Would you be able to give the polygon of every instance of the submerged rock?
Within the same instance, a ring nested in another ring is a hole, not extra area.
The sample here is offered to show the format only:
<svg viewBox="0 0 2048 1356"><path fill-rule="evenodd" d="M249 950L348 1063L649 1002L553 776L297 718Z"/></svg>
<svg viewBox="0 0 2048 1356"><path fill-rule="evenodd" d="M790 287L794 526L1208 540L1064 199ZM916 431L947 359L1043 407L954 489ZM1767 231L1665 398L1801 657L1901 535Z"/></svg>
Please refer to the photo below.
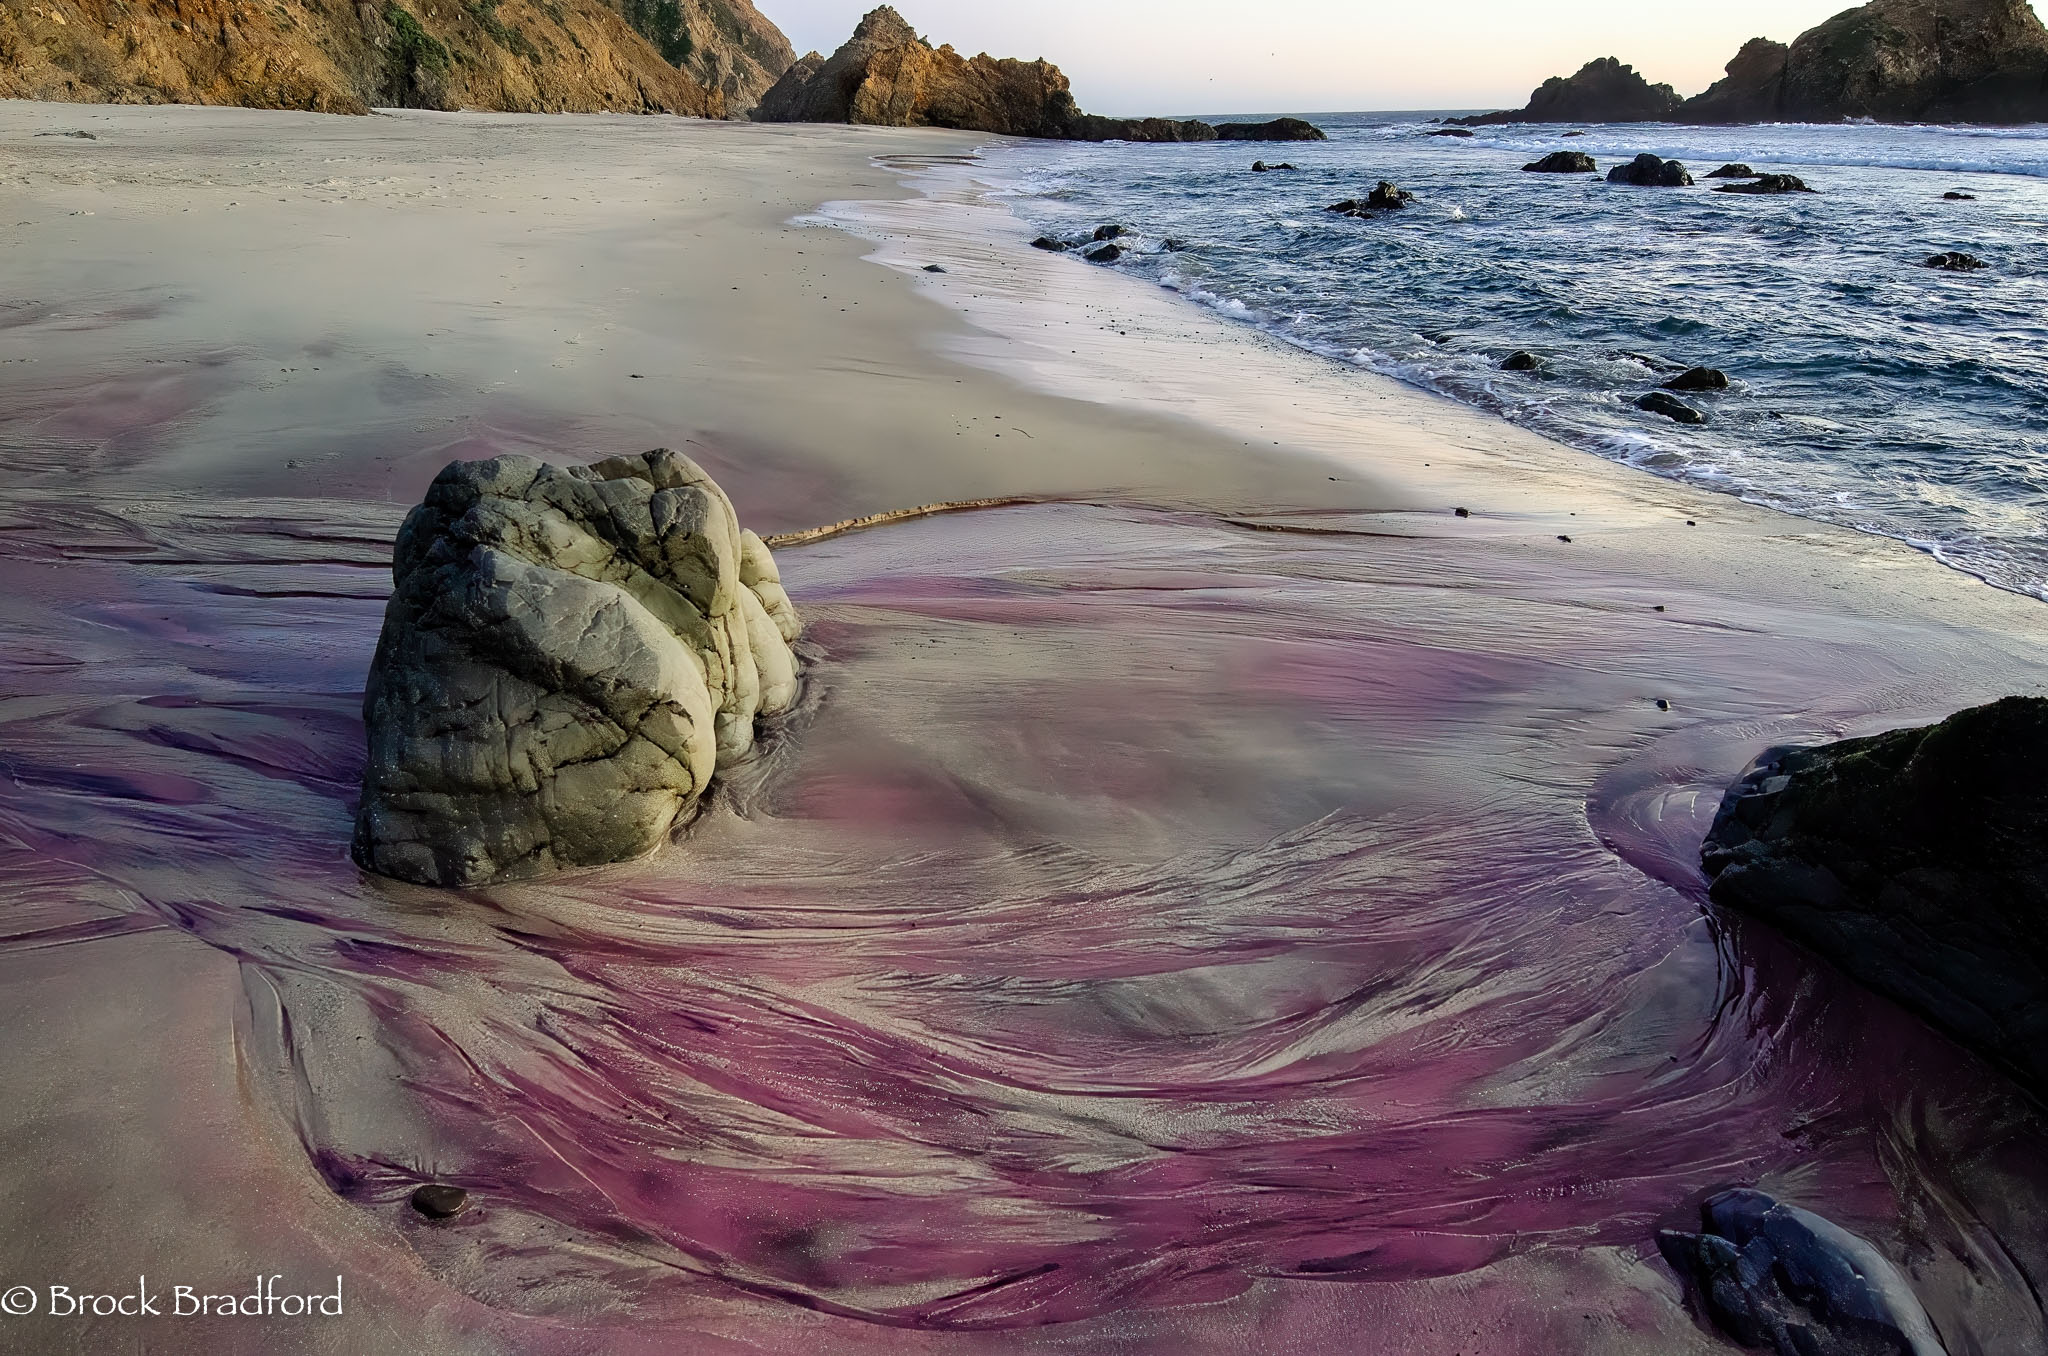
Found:
<svg viewBox="0 0 2048 1356"><path fill-rule="evenodd" d="M564 469L517 455L449 465L401 527L394 553L394 584L363 705L369 750L352 855L367 870L426 885L471 885L638 857L660 846L722 768L746 756L755 742L757 718L789 709L797 697L797 664L790 647L801 628L765 544L740 527L729 499L694 462L666 449Z"/></svg>
<svg viewBox="0 0 2048 1356"><path fill-rule="evenodd" d="M1502 370L1520 372L1537 371L1541 366L1540 359L1534 354L1525 350L1518 350L1507 357L1501 364Z"/></svg>
<svg viewBox="0 0 2048 1356"><path fill-rule="evenodd" d="M1700 411L1662 390L1657 390L1644 395L1635 402L1638 407L1648 412L1659 414L1681 423L1696 425L1706 423L1706 417Z"/></svg>
<svg viewBox="0 0 2048 1356"><path fill-rule="evenodd" d="M1118 224L1106 224L1099 227L1093 232L1092 239L1098 242L1114 240L1123 236L1126 232L1125 228Z"/></svg>
<svg viewBox="0 0 2048 1356"><path fill-rule="evenodd" d="M1433 137L1460 138L1470 138L1476 135L1469 129L1453 127L1451 128L1443 128L1431 131L1425 135Z"/></svg>
<svg viewBox="0 0 2048 1356"><path fill-rule="evenodd" d="M1663 384L1663 389L1679 391L1725 390L1729 384L1727 376L1719 370L1701 366L1690 368Z"/></svg>
<svg viewBox="0 0 2048 1356"><path fill-rule="evenodd" d="M1348 199L1329 206L1323 210L1351 216L1365 216L1380 211L1401 210L1414 200L1414 194L1401 189L1389 181L1381 180L1364 199Z"/></svg>
<svg viewBox="0 0 2048 1356"><path fill-rule="evenodd" d="M1591 156L1581 152L1569 151L1560 151L1548 154L1536 161L1523 166L1524 172L1548 173L1597 173L1597 164Z"/></svg>
<svg viewBox="0 0 2048 1356"><path fill-rule="evenodd" d="M1702 1207L1702 1232L1659 1231L1658 1248L1715 1325L1741 1346L1770 1349L1780 1356L1947 1356L1924 1308L1898 1270L1873 1245L1816 1214L1749 1188L1714 1195Z"/></svg>
<svg viewBox="0 0 2048 1356"><path fill-rule="evenodd" d="M1707 173L1704 177L1719 179L1744 179L1758 177L1757 173L1748 165L1740 163L1729 163Z"/></svg>
<svg viewBox="0 0 2048 1356"><path fill-rule="evenodd" d="M1290 163L1284 162L1269 165L1262 160L1254 162L1251 168L1253 172L1263 173L1270 172L1295 171L1297 167Z"/></svg>
<svg viewBox="0 0 2048 1356"><path fill-rule="evenodd" d="M1976 201L1976 195L1951 189L1943 194L1944 200L1953 201Z"/></svg>
<svg viewBox="0 0 2048 1356"><path fill-rule="evenodd" d="M1974 271L1988 268L1987 263L1973 255L1958 251L1953 251L1935 254L1926 258L1923 265L1929 268L1951 271Z"/></svg>
<svg viewBox="0 0 2048 1356"><path fill-rule="evenodd" d="M1702 848L1714 902L1764 921L2002 1064L2039 1092L2048 1089L2048 698L2013 697L1954 715L1940 724L1810 748L1769 750L1730 789Z"/></svg>
<svg viewBox="0 0 2048 1356"><path fill-rule="evenodd" d="M1717 186L1716 191L1723 193L1758 195L1769 195L1793 193L1816 193L1797 176L1777 174L1769 174L1756 177L1752 183L1730 183Z"/></svg>
<svg viewBox="0 0 2048 1356"><path fill-rule="evenodd" d="M1632 162L1612 168L1607 175L1607 182L1626 185L1667 187L1692 186L1694 180L1683 164L1674 160L1664 160L1652 154L1645 153L1637 156Z"/></svg>

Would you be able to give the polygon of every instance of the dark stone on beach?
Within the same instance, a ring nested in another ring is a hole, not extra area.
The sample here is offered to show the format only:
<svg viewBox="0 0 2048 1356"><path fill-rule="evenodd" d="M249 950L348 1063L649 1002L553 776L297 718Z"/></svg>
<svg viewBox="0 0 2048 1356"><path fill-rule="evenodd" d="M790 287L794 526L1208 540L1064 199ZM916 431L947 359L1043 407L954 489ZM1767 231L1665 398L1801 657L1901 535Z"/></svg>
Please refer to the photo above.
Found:
<svg viewBox="0 0 2048 1356"><path fill-rule="evenodd" d="M1771 1349L1779 1356L1944 1356L1944 1350L1923 1306L1897 1268L1868 1241L1807 1210L1777 1201L1759 1190L1740 1188L1714 1195L1701 1206L1702 1232L1658 1231L1658 1247L1706 1318L1742 1347Z"/></svg>
<svg viewBox="0 0 2048 1356"><path fill-rule="evenodd" d="M415 1211L429 1219L444 1220L462 1213L468 1206L467 1192L462 1188L438 1184L426 1184L418 1187L411 1193L410 1204Z"/></svg>
<svg viewBox="0 0 2048 1356"><path fill-rule="evenodd" d="M1670 702L1666 699L1660 698L1655 701L1656 708L1661 711L1670 711Z"/></svg>
<svg viewBox="0 0 2048 1356"><path fill-rule="evenodd" d="M1454 509L1454 515L1459 518L1469 518L1470 514L1469 510L1463 507L1458 507Z"/></svg>
<svg viewBox="0 0 2048 1356"><path fill-rule="evenodd" d="M1706 367L1693 367L1663 384L1663 389L1688 392L1726 389L1729 384L1728 377L1719 370Z"/></svg>
<svg viewBox="0 0 2048 1356"><path fill-rule="evenodd" d="M1767 174L1756 177L1752 183L1730 183L1717 186L1716 191L1722 193L1756 195L1773 195L1793 193L1817 193L1795 175Z"/></svg>
<svg viewBox="0 0 2048 1356"><path fill-rule="evenodd" d="M1464 138L1471 138L1476 134L1466 128L1444 128L1432 131L1426 134L1433 137Z"/></svg>
<svg viewBox="0 0 2048 1356"><path fill-rule="evenodd" d="M1980 270L1988 267L1985 261L1967 253L1956 251L1936 254L1929 257L1923 262L1926 267L1948 271L1971 271Z"/></svg>
<svg viewBox="0 0 2048 1356"><path fill-rule="evenodd" d="M1032 248L1053 252L1064 252L1072 248L1068 243L1045 236L1040 236L1031 242Z"/></svg>
<svg viewBox="0 0 2048 1356"><path fill-rule="evenodd" d="M1112 243L1104 243L1086 252L1084 258L1091 262L1101 264L1113 263L1121 257L1124 251L1118 246Z"/></svg>
<svg viewBox="0 0 2048 1356"><path fill-rule="evenodd" d="M1609 171L1607 177L1608 183L1649 187L1668 187L1691 186L1694 180L1683 164L1675 160L1667 161L1646 152L1628 164L1617 166Z"/></svg>
<svg viewBox="0 0 2048 1356"><path fill-rule="evenodd" d="M1097 228L1092 237L1096 241L1107 241L1116 239L1125 234L1125 228L1116 224L1107 224Z"/></svg>
<svg viewBox="0 0 2048 1356"><path fill-rule="evenodd" d="M1541 360L1535 355L1523 349L1510 354L1501 364L1501 369L1506 371L1525 372L1540 370Z"/></svg>
<svg viewBox="0 0 2048 1356"><path fill-rule="evenodd" d="M928 273L941 274L945 273L949 271L942 266L934 264L924 266L924 271Z"/></svg>
<svg viewBox="0 0 2048 1356"><path fill-rule="evenodd" d="M1328 140L1326 133L1304 120L1290 117L1283 117L1260 123L1220 123L1213 125L1216 139L1225 141L1304 142Z"/></svg>
<svg viewBox="0 0 2048 1356"><path fill-rule="evenodd" d="M1573 540L1570 536L1561 534L1557 536L1557 540L1563 543L1569 544Z"/></svg>
<svg viewBox="0 0 2048 1356"><path fill-rule="evenodd" d="M1638 407L1646 411L1662 415L1681 423L1696 425L1706 423L1706 418L1700 411L1661 390L1651 392L1641 397L1635 402Z"/></svg>
<svg viewBox="0 0 2048 1356"><path fill-rule="evenodd" d="M1997 1062L2039 1094L2048 1090L2048 698L2011 697L1960 713L1936 725L1807 748L1776 748L1764 753L1729 790L1701 851L1715 903L1763 921Z"/></svg>
<svg viewBox="0 0 2048 1356"><path fill-rule="evenodd" d="M1536 161L1523 166L1523 172L1550 173L1597 173L1597 164L1589 154L1573 151L1559 151L1548 154Z"/></svg>
<svg viewBox="0 0 2048 1356"><path fill-rule="evenodd" d="M83 130L66 130L64 131L47 131L35 133L36 137L59 137L76 139L97 140L96 134Z"/></svg>
<svg viewBox="0 0 2048 1356"><path fill-rule="evenodd" d="M1720 179L1743 179L1759 177L1749 165L1739 163L1728 163L1708 173L1702 177Z"/></svg>
<svg viewBox="0 0 2048 1356"><path fill-rule="evenodd" d="M1943 194L1944 200L1953 201L1976 201L1976 195L1961 191L1951 190Z"/></svg>

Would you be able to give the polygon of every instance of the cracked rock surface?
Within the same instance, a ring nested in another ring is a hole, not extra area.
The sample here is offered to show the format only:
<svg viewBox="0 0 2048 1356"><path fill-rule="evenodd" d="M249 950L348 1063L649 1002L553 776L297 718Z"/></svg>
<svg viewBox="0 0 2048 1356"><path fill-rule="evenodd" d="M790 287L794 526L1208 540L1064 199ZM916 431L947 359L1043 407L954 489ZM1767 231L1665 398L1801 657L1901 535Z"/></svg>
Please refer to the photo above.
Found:
<svg viewBox="0 0 2048 1356"><path fill-rule="evenodd" d="M720 770L745 757L754 746L757 719L787 710L796 700L798 619L761 538L740 528L730 500L694 461L665 449L566 469L517 455L448 466L400 530L394 553L394 587L364 700L369 755L352 851L363 868L407 881L448 887L534 877L557 869L632 859L658 848Z"/></svg>

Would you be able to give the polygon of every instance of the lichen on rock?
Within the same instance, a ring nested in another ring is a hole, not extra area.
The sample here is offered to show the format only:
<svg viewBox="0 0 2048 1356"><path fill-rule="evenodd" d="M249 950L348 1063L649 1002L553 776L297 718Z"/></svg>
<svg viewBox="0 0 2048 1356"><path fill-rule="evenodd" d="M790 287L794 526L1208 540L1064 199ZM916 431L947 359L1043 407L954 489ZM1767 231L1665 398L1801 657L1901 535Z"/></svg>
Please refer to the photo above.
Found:
<svg viewBox="0 0 2048 1356"><path fill-rule="evenodd" d="M369 751L354 844L355 860L370 871L428 885L471 885L638 857L661 846L718 773L753 750L757 719L789 710L799 693L794 643L802 629L765 544L740 526L730 500L694 461L665 449L566 469L518 455L449 465L401 528L394 553L394 584L363 704Z"/></svg>

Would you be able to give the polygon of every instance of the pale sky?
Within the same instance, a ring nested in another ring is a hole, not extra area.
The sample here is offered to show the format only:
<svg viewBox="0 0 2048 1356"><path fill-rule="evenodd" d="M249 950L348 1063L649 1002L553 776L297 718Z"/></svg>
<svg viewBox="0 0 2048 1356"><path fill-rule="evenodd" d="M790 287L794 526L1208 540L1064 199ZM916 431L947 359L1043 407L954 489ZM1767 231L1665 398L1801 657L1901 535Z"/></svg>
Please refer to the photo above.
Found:
<svg viewBox="0 0 2048 1356"><path fill-rule="evenodd" d="M966 52L1052 60L1068 75L1083 109L1110 115L1519 107L1546 76L1573 72L1590 58L1613 55L1689 97L1713 82L1744 41L1757 35L1784 41L1851 5L1847 0L1722 0L1705 5L1658 0L1254 0L1176 0L1170 4L1121 4L1099 0L895 0L897 9L926 37ZM789 36L797 51L834 51L876 0L754 0Z"/></svg>

